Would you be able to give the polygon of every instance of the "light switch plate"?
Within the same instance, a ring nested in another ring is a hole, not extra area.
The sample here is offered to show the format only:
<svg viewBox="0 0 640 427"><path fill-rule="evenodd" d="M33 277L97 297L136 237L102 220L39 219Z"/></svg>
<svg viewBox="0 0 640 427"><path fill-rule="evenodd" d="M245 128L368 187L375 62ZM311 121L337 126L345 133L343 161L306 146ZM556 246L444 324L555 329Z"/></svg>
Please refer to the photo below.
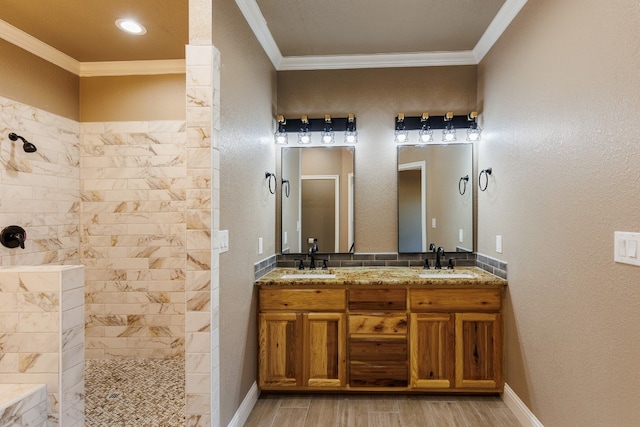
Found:
<svg viewBox="0 0 640 427"><path fill-rule="evenodd" d="M436 218L432 218L431 225L431 227L435 229L436 227Z"/></svg>
<svg viewBox="0 0 640 427"><path fill-rule="evenodd" d="M620 232L616 231L614 234L614 261L616 262L640 266L640 255L639 251L640 247L640 233L636 232Z"/></svg>
<svg viewBox="0 0 640 427"><path fill-rule="evenodd" d="M219 253L221 253L228 252L229 248L229 231L227 230L220 230L219 233Z"/></svg>
<svg viewBox="0 0 640 427"><path fill-rule="evenodd" d="M261 237L259 237L258 242L258 253L259 255L263 254L263 238Z"/></svg>
<svg viewBox="0 0 640 427"><path fill-rule="evenodd" d="M502 236L500 235L496 235L496 252L498 253L502 253Z"/></svg>

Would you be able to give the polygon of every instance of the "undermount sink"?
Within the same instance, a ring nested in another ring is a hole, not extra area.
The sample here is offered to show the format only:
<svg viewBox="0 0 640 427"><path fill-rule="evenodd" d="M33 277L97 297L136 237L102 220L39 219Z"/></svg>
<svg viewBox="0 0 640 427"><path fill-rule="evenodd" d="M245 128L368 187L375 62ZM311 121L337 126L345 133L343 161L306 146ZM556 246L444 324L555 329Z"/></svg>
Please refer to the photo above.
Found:
<svg viewBox="0 0 640 427"><path fill-rule="evenodd" d="M435 272L433 273L425 273L419 274L419 278L430 279L468 279L477 277L473 273L459 273Z"/></svg>
<svg viewBox="0 0 640 427"><path fill-rule="evenodd" d="M337 275L328 273L300 273L298 274L284 274L280 277L283 279L335 279Z"/></svg>

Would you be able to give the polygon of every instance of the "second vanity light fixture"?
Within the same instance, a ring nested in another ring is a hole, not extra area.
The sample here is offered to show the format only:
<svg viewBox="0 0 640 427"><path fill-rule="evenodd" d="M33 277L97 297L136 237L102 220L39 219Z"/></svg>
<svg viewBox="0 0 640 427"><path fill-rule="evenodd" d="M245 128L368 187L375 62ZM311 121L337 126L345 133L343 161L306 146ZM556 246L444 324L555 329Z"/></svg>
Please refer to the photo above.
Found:
<svg viewBox="0 0 640 427"><path fill-rule="evenodd" d="M287 119L282 115L278 115L276 119L277 127L274 136L274 142L278 145L284 145L288 144L288 134L292 132L297 132L298 138L298 143L302 145L308 145L312 143L312 133L317 132L321 132L321 142L324 144L332 144L336 143L335 134L336 131L340 132L344 131L344 142L347 144L353 144L357 143L356 119L354 114L349 114L348 117L338 118L331 117L329 113L322 118L310 118L306 115L302 115L300 119Z"/></svg>
<svg viewBox="0 0 640 427"><path fill-rule="evenodd" d="M409 130L419 130L419 143L429 143L434 142L433 129L442 129L442 142L448 143L457 141L456 129L467 129L467 141L479 141L482 130L477 123L478 112L474 111L465 116L456 115L452 112L448 112L442 116L431 116L428 112L424 112L421 116L406 116L402 113L398 114L395 119L395 124L394 141L400 144L409 142Z"/></svg>

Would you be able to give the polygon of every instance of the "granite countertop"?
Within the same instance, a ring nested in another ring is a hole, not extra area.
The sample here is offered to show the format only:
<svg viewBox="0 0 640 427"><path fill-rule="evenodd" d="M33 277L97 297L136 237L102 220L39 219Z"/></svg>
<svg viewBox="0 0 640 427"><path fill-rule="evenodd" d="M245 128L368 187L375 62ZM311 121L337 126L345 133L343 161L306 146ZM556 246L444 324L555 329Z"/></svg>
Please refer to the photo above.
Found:
<svg viewBox="0 0 640 427"><path fill-rule="evenodd" d="M277 268L256 281L257 286L354 286L381 285L442 287L465 286L500 287L506 285L508 282L477 267L467 267L450 270L427 270L417 267L340 267L327 270L300 270L289 268ZM420 275L435 275L440 277L424 278Z"/></svg>

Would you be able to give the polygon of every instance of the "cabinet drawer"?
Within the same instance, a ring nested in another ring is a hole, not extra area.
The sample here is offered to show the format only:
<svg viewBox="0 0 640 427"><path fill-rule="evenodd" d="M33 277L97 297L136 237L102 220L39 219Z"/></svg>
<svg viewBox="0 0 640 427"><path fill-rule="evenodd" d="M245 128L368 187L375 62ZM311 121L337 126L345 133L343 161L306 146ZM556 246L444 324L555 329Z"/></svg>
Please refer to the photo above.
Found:
<svg viewBox="0 0 640 427"><path fill-rule="evenodd" d="M382 314L378 315L366 314L359 315L353 314L349 316L349 334L368 334L395 334L406 335L407 331L407 319L406 315L390 314Z"/></svg>
<svg viewBox="0 0 640 427"><path fill-rule="evenodd" d="M333 311L344 310L346 307L346 295L344 289L266 289L262 288L259 293L259 306L260 310L288 310L311 311Z"/></svg>
<svg viewBox="0 0 640 427"><path fill-rule="evenodd" d="M497 288L489 289L412 289L410 296L410 306L411 310L416 312L425 311L498 311L501 306L501 289Z"/></svg>
<svg viewBox="0 0 640 427"><path fill-rule="evenodd" d="M351 339L349 342L349 361L355 361L372 363L399 362L406 362L408 358L407 351L407 339L375 339L369 338L367 339Z"/></svg>
<svg viewBox="0 0 640 427"><path fill-rule="evenodd" d="M406 363L393 363L389 362L384 364L351 363L349 369L350 379L349 383L351 387L406 387L408 384L408 369Z"/></svg>
<svg viewBox="0 0 640 427"><path fill-rule="evenodd" d="M406 310L406 289L352 289L349 289L349 310Z"/></svg>

